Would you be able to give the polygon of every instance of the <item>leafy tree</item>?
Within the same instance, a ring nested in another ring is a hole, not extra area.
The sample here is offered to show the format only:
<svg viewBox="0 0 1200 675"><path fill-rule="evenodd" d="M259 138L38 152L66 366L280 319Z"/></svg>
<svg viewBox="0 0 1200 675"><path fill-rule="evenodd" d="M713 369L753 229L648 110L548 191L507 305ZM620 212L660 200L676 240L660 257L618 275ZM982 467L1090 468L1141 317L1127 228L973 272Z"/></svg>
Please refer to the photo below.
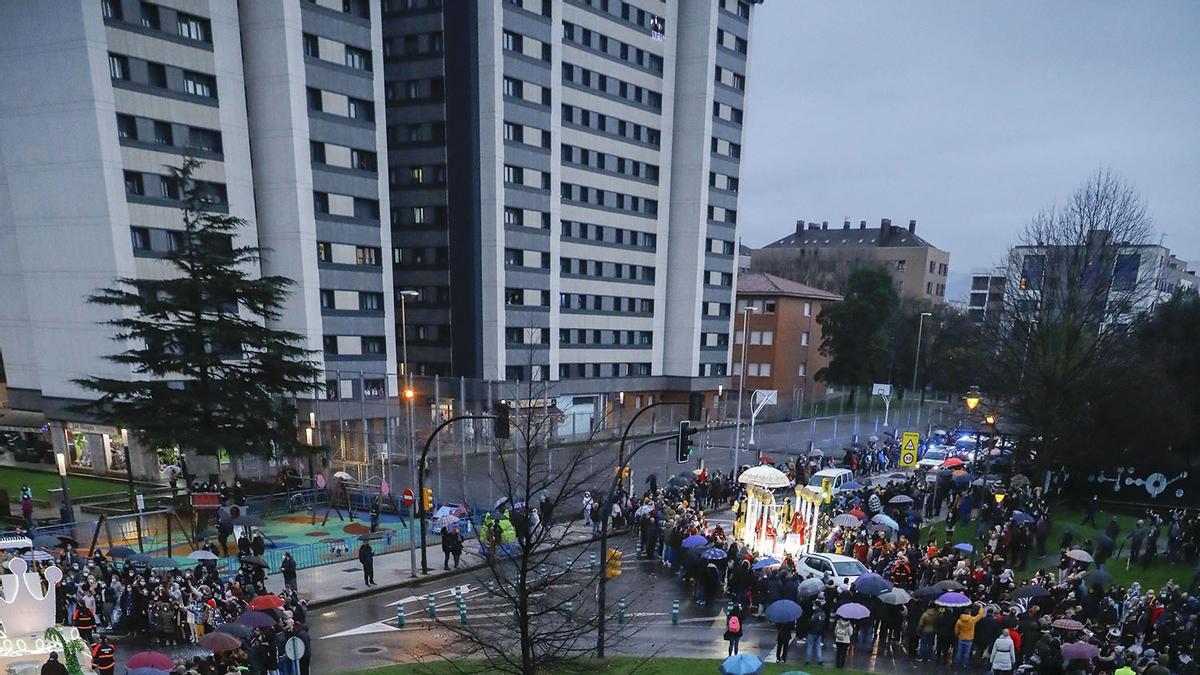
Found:
<svg viewBox="0 0 1200 675"><path fill-rule="evenodd" d="M882 266L861 267L850 274L843 301L825 304L818 319L822 329L821 353L830 357L830 364L816 372L817 379L835 385L854 387L881 380L886 373L891 354L888 330L890 320L898 305L898 297L889 273ZM851 404L855 395L852 389Z"/></svg>
<svg viewBox="0 0 1200 675"><path fill-rule="evenodd" d="M927 389L943 392L962 392L977 382L980 373L986 366L986 350L982 342L982 330L963 312L948 304L936 304L929 301L903 298L894 316L891 329L894 360L892 372L894 381L909 387L913 380L913 367L917 365L917 386L923 398ZM918 337L920 341L920 355L916 354ZM922 321L921 313L930 313Z"/></svg>
<svg viewBox="0 0 1200 675"><path fill-rule="evenodd" d="M127 349L105 358L129 368L133 377L127 380L92 376L76 382L101 397L78 408L107 423L129 428L142 442L154 448L174 447L210 456L223 448L234 454L267 454L296 448L295 410L286 399L312 388L320 373L297 333L272 328L293 282L282 276L258 276L261 248L236 244L237 233L248 225L245 220L217 212L206 184L193 178L200 161L189 158L179 167L170 167L171 181L183 198L182 230L164 260L174 273L164 279L119 278L113 286L93 294L88 301L113 308L117 317L107 322L117 329L115 339Z"/></svg>

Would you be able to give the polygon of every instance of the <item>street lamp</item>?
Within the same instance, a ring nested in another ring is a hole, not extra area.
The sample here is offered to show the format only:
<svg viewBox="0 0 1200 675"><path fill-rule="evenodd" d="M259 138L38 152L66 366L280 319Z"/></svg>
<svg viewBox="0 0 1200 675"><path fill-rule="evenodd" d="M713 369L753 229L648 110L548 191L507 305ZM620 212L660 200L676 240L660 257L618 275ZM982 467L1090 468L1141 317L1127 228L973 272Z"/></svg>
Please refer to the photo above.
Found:
<svg viewBox="0 0 1200 675"><path fill-rule="evenodd" d="M67 477L67 459L65 453L60 451L55 453L55 457L59 476L63 493L60 514L62 523L66 524L73 523L73 514Z"/></svg>
<svg viewBox="0 0 1200 675"><path fill-rule="evenodd" d="M919 319L918 333L916 347L916 354L914 362L914 368L912 384L912 390L916 392L917 384L917 379L921 349L923 322L926 317L932 316L931 312L920 312Z"/></svg>
<svg viewBox="0 0 1200 675"><path fill-rule="evenodd" d="M973 413L983 398L977 386L972 385L970 388L964 398L968 411Z"/></svg>
<svg viewBox="0 0 1200 675"><path fill-rule="evenodd" d="M738 471L740 458L741 430L744 387L746 376L746 366L747 346L749 339L749 333L748 324L750 313L757 309L748 302L743 310L744 317L742 335L742 345L740 361L739 381L734 445L733 454L733 470L736 477Z"/></svg>
<svg viewBox="0 0 1200 675"><path fill-rule="evenodd" d="M400 298L401 319L402 355L401 369L405 384L403 392L404 399L408 402L407 428L408 444L407 450L410 472L410 485L416 485L417 477L414 456L413 403L413 390L408 366L407 351L406 299L419 297L419 292L412 290L402 290L395 294ZM409 530L410 536L410 576L416 579L416 552L411 539L411 526ZM389 483L393 485L395 480L391 480L392 464L390 458L388 463Z"/></svg>

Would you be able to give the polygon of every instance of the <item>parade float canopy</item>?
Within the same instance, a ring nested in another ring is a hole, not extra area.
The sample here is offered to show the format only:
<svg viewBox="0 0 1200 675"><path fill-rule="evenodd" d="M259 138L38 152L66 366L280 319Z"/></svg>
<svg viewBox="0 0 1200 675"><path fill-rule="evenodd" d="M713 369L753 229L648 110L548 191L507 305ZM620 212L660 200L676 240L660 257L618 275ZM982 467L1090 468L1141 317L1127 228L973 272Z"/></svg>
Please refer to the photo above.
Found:
<svg viewBox="0 0 1200 675"><path fill-rule="evenodd" d="M0 669L9 673L37 673L51 651L63 651L57 641L44 639L45 629L55 626L56 585L62 578L62 571L56 566L48 566L42 574L28 570L26 561L18 557L7 562L8 574L1 574L2 590L0 597L0 624L4 625L0 639ZM57 627L67 640L79 639L78 631L72 627ZM85 667L91 664L84 649L78 656ZM46 593L42 591L43 573L48 587Z"/></svg>
<svg viewBox="0 0 1200 675"><path fill-rule="evenodd" d="M779 470L767 465L761 465L746 470L737 478L740 483L772 489L789 487L791 483L786 474Z"/></svg>

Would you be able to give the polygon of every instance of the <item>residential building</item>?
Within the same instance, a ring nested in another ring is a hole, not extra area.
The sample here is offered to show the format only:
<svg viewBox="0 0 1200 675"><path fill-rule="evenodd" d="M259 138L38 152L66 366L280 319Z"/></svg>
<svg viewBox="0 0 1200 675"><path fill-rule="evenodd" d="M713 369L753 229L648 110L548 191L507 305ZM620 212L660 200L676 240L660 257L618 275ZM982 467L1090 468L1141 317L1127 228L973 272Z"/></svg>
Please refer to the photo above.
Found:
<svg viewBox="0 0 1200 675"><path fill-rule="evenodd" d="M828 357L820 353L822 334L817 318L825 304L841 300L841 296L770 274L750 273L739 276L737 290L737 307L731 363L732 380L731 391L738 392L744 373L747 402L751 391L761 389L777 391L777 408L797 415L802 404L825 398L826 386L815 378L817 372L829 364Z"/></svg>
<svg viewBox="0 0 1200 675"><path fill-rule="evenodd" d="M131 379L131 369L102 358L122 348L109 324L114 311L85 301L92 292L123 278L158 278L173 273L161 258L176 242L182 203L164 169L192 155L204 161L195 176L209 188L216 210L248 221L235 243L266 248L259 272L293 278L292 293L273 327L299 332L325 371L325 402L316 402L312 413L325 420L340 399L360 402L363 445L372 448L370 426L386 428L386 397L395 395L397 367L390 228L381 226L381 215L390 212L383 118L382 26L379 5L368 0L162 0L49 0L0 5L0 190L0 337L8 406L0 425L46 432L77 469L123 473L122 433L71 413L69 406L91 396L73 381L91 375ZM134 453L137 474L158 476L158 465L152 453Z"/></svg>
<svg viewBox="0 0 1200 675"><path fill-rule="evenodd" d="M850 220L845 220L841 229L831 229L826 221L821 223L798 221L794 232L752 253L751 271L772 274L833 291L842 291L851 272L862 265L880 265L891 273L898 293L903 297L941 303L945 297L950 255L916 234L916 220L910 220L907 229L894 225L885 217L878 228L868 228L866 221L860 221L857 228L852 228Z"/></svg>
<svg viewBox="0 0 1200 675"><path fill-rule="evenodd" d="M1004 302L1004 288L1006 280L1005 268L1001 267L976 269L972 270L969 300L965 311L972 321L979 325L986 325L998 321L1003 312Z"/></svg>
<svg viewBox="0 0 1200 675"><path fill-rule="evenodd" d="M678 0L486 0L467 2L384 0L384 42L395 287L416 294L407 304L410 367L413 374L463 377L487 381L547 381L563 411L608 410L616 400L629 407L660 396L701 397L726 381L736 253L740 162L753 0L690 2Z"/></svg>

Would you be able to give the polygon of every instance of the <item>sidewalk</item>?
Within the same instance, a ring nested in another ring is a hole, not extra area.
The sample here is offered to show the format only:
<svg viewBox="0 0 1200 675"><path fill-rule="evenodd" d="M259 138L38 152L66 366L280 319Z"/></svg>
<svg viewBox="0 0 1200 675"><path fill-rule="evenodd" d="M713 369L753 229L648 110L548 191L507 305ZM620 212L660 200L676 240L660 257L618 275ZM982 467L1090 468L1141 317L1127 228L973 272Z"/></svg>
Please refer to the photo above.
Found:
<svg viewBox="0 0 1200 675"><path fill-rule="evenodd" d="M436 537L429 536L427 546L428 574L420 574L420 550L416 550L417 576L413 577L409 550L374 556L375 586L368 587L363 584L362 567L356 559L304 569L297 571L297 583L301 597L305 599L311 609L409 586L418 585L486 568L486 561L479 553L478 539L466 539L459 569L443 570L443 555L440 544ZM583 525L581 521L574 521L568 524L555 526L561 547L569 546L594 540L591 529ZM283 579L281 574L273 573L268 578L268 589L275 593L283 590Z"/></svg>

